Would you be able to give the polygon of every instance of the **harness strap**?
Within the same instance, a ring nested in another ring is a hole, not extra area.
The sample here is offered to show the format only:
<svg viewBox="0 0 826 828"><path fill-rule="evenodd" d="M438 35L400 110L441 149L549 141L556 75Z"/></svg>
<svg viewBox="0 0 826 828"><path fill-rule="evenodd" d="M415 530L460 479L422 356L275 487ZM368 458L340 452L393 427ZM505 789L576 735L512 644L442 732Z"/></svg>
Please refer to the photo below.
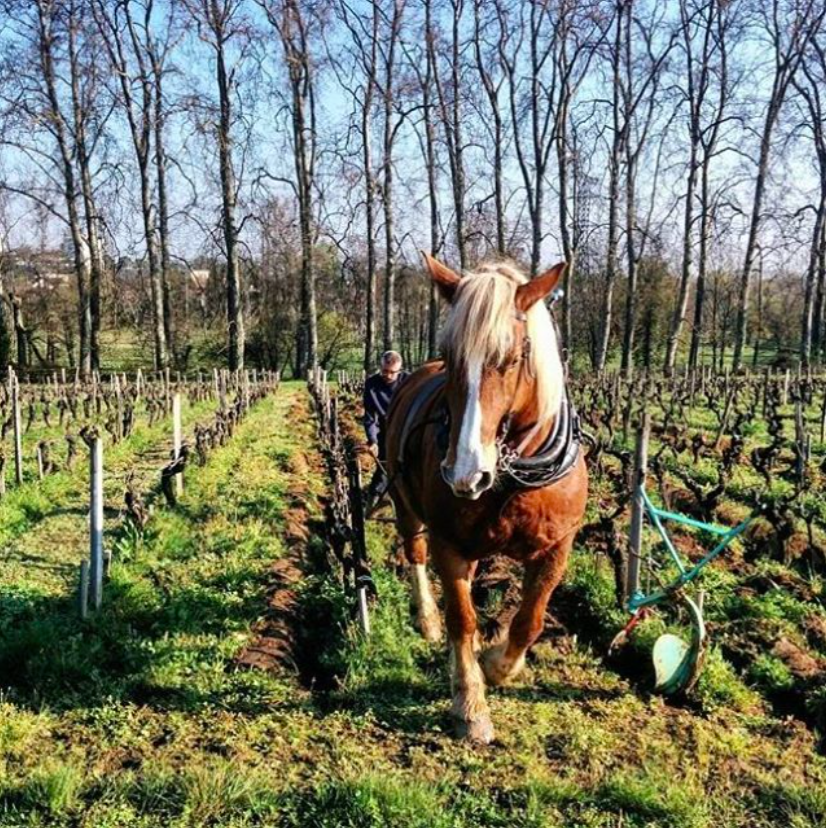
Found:
<svg viewBox="0 0 826 828"><path fill-rule="evenodd" d="M581 449L582 437L578 414L570 401L567 389L554 425L547 439L534 455L525 458L521 453L527 445L527 441L534 436L538 428L536 425L515 451L509 448L502 440L500 444L499 469L515 481L522 488L538 488L546 486L559 480L571 471L578 460Z"/></svg>
<svg viewBox="0 0 826 828"><path fill-rule="evenodd" d="M397 460L403 465L407 443L411 433L416 427L416 418L422 410L445 384L447 379L446 372L442 371L431 376L420 387L408 409L402 431Z"/></svg>

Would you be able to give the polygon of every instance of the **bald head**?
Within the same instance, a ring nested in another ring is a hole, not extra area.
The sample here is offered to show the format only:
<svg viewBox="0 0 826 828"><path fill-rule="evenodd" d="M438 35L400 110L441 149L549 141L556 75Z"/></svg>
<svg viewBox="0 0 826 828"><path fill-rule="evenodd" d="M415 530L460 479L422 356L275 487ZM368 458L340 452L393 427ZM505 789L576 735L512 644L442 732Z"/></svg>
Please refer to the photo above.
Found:
<svg viewBox="0 0 826 828"><path fill-rule="evenodd" d="M381 367L380 371L383 378L388 382L394 382L401 371L403 363L401 355L397 351L389 350L382 355L381 362Z"/></svg>

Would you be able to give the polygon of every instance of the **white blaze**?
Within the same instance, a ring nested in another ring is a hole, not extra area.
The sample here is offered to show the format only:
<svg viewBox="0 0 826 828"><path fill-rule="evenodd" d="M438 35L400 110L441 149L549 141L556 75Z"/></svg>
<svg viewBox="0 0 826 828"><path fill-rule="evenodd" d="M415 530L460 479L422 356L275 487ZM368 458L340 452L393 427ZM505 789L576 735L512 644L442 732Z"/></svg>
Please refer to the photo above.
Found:
<svg viewBox="0 0 826 828"><path fill-rule="evenodd" d="M467 388L467 398L457 446L453 477L455 483L474 482L477 475L484 471L484 448L481 441L482 411L480 397L482 372L480 363L468 365Z"/></svg>

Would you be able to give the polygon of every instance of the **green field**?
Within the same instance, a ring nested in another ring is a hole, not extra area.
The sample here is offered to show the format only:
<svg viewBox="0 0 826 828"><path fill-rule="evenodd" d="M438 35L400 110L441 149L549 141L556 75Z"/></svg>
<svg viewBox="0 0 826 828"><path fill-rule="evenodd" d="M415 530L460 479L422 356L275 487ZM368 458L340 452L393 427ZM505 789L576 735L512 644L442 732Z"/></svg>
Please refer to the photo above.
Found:
<svg viewBox="0 0 826 828"><path fill-rule="evenodd" d="M102 610L83 623L75 615L71 577L82 550L73 559L62 543L63 524L48 524L71 500L65 480L22 489L0 504L4 565L0 593L0 826L618 826L818 826L826 824L826 762L816 751L817 734L796 719L778 716L748 679L739 675L717 654L711 660L698 701L674 707L648 692L645 682L607 667L596 636L555 629L538 645L519 684L488 694L498 738L489 748L475 748L453 741L449 732L446 654L443 645L425 645L413 630L406 588L393 565L394 538L387 523L370 524L368 540L379 594L369 641L356 633L337 580L325 568L321 503L324 486L307 395L299 384L287 384L255 406L229 443L211 454L206 466L189 470L184 498L175 510L158 507L144 537L112 531L115 559ZM265 626L275 562L295 559L304 575L293 587L295 602L290 654L268 671L239 669L237 658ZM613 611L609 571L581 548L560 594L560 607L581 600L600 618ZM12 512L25 514L25 525L10 520Z"/></svg>

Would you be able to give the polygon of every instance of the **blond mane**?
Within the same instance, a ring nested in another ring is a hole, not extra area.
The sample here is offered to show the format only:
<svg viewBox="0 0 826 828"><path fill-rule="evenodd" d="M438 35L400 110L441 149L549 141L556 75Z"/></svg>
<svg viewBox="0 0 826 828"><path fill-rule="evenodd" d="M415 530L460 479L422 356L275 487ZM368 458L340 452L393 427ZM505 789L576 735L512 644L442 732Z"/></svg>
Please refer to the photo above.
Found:
<svg viewBox="0 0 826 828"><path fill-rule="evenodd" d="M454 361L462 365L502 365L514 348L515 295L518 286L527 283L528 279L516 266L505 262L483 263L476 271L464 273L442 334L442 346ZM549 312L543 301L539 301L527 312L527 333L531 341L530 367L536 379L540 423L556 416L561 403L564 386L564 376L555 329Z"/></svg>

